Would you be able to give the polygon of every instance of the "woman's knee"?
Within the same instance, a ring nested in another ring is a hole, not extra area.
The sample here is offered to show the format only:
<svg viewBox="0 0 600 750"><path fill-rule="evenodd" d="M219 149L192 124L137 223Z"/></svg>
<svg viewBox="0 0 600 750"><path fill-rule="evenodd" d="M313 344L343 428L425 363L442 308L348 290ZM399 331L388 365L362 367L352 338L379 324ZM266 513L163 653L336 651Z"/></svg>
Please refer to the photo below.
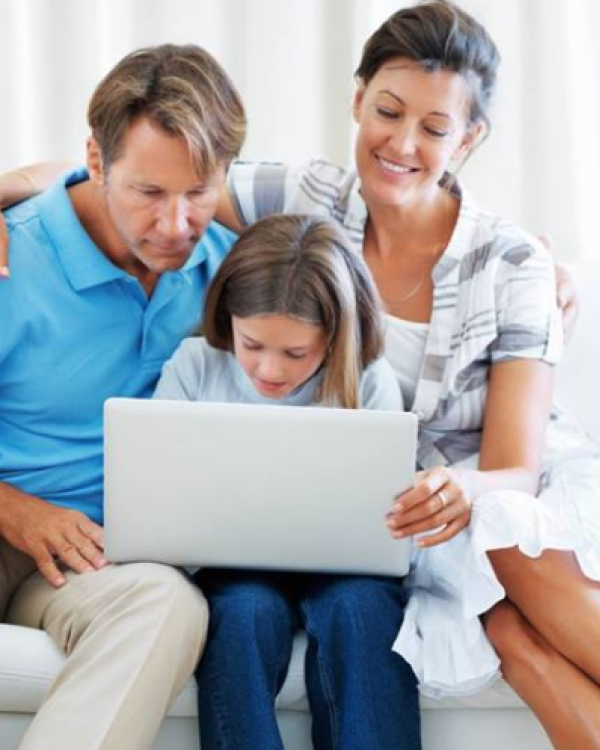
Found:
<svg viewBox="0 0 600 750"><path fill-rule="evenodd" d="M527 621L513 604L505 600L496 605L485 617L485 630L500 659L502 674L510 684L518 683L521 679L532 676L538 679L546 679L552 670L553 658L553 650L545 640Z"/></svg>

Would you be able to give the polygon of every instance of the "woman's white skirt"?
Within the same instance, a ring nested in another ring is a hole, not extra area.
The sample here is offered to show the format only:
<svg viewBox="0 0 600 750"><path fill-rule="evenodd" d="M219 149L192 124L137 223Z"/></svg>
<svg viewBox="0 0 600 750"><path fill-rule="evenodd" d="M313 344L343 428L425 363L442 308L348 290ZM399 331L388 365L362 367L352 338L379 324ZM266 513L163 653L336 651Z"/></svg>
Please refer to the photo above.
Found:
<svg viewBox="0 0 600 750"><path fill-rule="evenodd" d="M488 551L501 548L518 547L526 556L537 557L546 549L573 551L585 576L600 581L600 453L596 445L568 420L560 419L548 433L543 486L538 498L517 491L494 491L481 496L474 505L470 526L448 542L429 549L416 551L407 581L410 597L403 624L392 648L410 663L420 682L421 692L432 697L470 694L478 691L499 677L499 660L482 627L480 616L505 597L504 589L496 577L487 555Z"/></svg>

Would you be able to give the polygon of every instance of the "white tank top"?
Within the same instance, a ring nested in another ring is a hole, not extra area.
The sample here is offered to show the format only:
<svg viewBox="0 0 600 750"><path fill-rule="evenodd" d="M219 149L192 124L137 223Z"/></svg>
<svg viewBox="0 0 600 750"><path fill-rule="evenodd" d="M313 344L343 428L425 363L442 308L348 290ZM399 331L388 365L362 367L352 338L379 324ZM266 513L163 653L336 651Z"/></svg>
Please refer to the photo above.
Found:
<svg viewBox="0 0 600 750"><path fill-rule="evenodd" d="M413 404L423 361L430 324L409 321L385 314L385 355L394 370L403 396L405 409L410 410Z"/></svg>

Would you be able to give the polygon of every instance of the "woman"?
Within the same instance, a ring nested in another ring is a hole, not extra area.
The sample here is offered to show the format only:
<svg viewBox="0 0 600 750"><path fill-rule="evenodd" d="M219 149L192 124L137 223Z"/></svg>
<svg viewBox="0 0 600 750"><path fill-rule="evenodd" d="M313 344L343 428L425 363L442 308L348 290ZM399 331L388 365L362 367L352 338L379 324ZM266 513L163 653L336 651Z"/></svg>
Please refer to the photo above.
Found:
<svg viewBox="0 0 600 750"><path fill-rule="evenodd" d="M414 489L399 499L388 521L394 536L420 535L408 612L395 647L412 664L425 690L435 694L478 689L496 674L497 659L482 633L478 615L485 615L486 632L500 657L505 677L537 714L556 747L600 747L600 558L600 531L593 507L599 491L598 454L563 417L553 413L543 451L551 401L553 367L561 345L553 299L552 263L541 246L524 232L478 209L449 172L470 155L489 129L488 112L500 56L482 26L452 4L435 0L395 13L367 42L359 68L354 113L357 122L356 173L317 160L297 171L276 165L234 165L229 176L229 206L217 215L236 228L271 212L309 211L332 216L343 224L368 263L388 313L387 355L395 368L408 406L421 418L419 460L422 470Z"/></svg>

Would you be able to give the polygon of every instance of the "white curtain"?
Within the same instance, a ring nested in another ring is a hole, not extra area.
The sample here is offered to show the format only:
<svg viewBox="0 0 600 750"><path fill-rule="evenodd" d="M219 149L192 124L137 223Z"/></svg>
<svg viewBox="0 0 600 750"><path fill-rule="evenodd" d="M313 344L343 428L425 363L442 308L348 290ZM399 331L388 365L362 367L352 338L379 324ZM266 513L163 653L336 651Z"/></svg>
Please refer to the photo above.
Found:
<svg viewBox="0 0 600 750"><path fill-rule="evenodd" d="M128 51L147 44L196 42L206 47L222 62L244 95L251 126L244 156L298 162L318 153L343 164L351 160L353 129L350 114L354 72L365 37L388 15L406 3L388 0L0 0L0 170L33 161L53 158L82 160L87 132L85 115L88 98L102 75ZM484 204L532 230L550 233L564 259L577 259L595 251L600 233L600 43L600 0L461 0L460 4L486 24L501 49L503 60L500 85L493 113L493 133L465 170L465 181Z"/></svg>

